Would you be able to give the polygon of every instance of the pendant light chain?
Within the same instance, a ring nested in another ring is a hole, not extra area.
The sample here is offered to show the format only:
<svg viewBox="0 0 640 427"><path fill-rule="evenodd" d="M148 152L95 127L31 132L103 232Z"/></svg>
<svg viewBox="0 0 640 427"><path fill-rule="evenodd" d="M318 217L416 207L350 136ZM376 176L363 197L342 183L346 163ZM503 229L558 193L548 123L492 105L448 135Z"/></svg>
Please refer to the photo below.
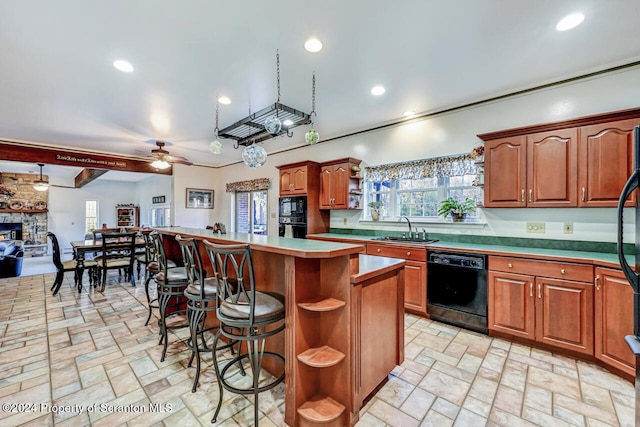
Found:
<svg viewBox="0 0 640 427"><path fill-rule="evenodd" d="M280 63L279 50L277 50L276 58L277 60L277 102L280 103Z"/></svg>
<svg viewBox="0 0 640 427"><path fill-rule="evenodd" d="M316 98L315 96L316 80L315 71L313 72L312 81L312 109L310 115L314 115L315 116L317 115L315 111L315 102Z"/></svg>
<svg viewBox="0 0 640 427"><path fill-rule="evenodd" d="M218 96L216 99L216 118L215 116L216 122L215 120L216 125L214 130L216 138L218 137L219 127L219 105Z"/></svg>

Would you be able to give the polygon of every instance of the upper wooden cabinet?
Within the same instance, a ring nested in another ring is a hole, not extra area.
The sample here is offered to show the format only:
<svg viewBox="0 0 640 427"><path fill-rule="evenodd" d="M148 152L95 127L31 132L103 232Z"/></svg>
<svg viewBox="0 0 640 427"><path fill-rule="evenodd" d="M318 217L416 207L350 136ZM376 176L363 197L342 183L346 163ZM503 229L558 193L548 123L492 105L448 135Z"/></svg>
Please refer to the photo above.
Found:
<svg viewBox="0 0 640 427"><path fill-rule="evenodd" d="M279 166L280 172L280 196L297 195L306 195L308 191L308 185L307 183L309 175L309 165L305 163L303 164L287 165Z"/></svg>
<svg viewBox="0 0 640 427"><path fill-rule="evenodd" d="M478 136L485 141L485 207L615 207L622 188L632 171L633 154L632 133L634 126L640 124L640 108L580 118L572 120L507 130ZM627 205L632 206L635 200L634 195Z"/></svg>
<svg viewBox="0 0 640 427"><path fill-rule="evenodd" d="M633 170L633 128L640 123L640 119L630 119L620 121L593 125L580 128L579 133L579 206L596 207L616 206L623 187ZM627 204L633 207L635 200L635 191Z"/></svg>
<svg viewBox="0 0 640 427"><path fill-rule="evenodd" d="M320 200L319 205L320 209L362 209L361 200L360 177L358 173L352 171L352 167L359 166L361 160L350 158L345 158L321 164L320 181Z"/></svg>

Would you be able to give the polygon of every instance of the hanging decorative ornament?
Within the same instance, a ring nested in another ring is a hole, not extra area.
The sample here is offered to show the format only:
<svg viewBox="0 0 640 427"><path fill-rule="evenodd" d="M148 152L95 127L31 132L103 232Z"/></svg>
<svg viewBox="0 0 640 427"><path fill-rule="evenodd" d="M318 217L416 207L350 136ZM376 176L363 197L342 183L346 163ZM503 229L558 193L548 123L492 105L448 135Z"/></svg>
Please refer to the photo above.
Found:
<svg viewBox="0 0 640 427"><path fill-rule="evenodd" d="M265 129L270 133L274 135L278 134L282 128L282 124L279 118L275 115L270 117L265 120Z"/></svg>
<svg viewBox="0 0 640 427"><path fill-rule="evenodd" d="M319 135L317 131L313 129L313 121L311 121L312 128L305 133L305 139L307 143L312 145L317 143L319 140ZM315 82L316 84L315 75L314 71L312 79L312 110L309 117L316 116L315 107Z"/></svg>
<svg viewBox="0 0 640 427"><path fill-rule="evenodd" d="M282 128L282 124L277 114L277 109L276 111L276 115L270 117L266 119L264 124L265 128L270 134L275 135L279 133ZM280 102L280 70L279 53L278 49L276 54L277 66L277 104L281 103Z"/></svg>
<svg viewBox="0 0 640 427"><path fill-rule="evenodd" d="M221 154L222 152L222 148L223 148L222 144L218 139L218 134L219 130L218 126L219 118L219 104L218 97L216 97L216 126L214 130L214 133L215 137L214 141L210 143L209 149L212 154Z"/></svg>
<svg viewBox="0 0 640 427"><path fill-rule="evenodd" d="M242 153L242 157L245 164L252 168L257 168L264 165L267 159L267 154L263 147L255 143L252 144L252 145L245 147Z"/></svg>

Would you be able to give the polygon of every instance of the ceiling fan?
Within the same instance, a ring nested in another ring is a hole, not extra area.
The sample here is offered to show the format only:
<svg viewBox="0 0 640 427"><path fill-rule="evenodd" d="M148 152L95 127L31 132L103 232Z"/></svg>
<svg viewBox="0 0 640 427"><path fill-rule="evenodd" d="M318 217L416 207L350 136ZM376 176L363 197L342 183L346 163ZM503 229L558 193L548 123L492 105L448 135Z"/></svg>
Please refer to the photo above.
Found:
<svg viewBox="0 0 640 427"><path fill-rule="evenodd" d="M168 151L163 148L166 144L166 143L162 141L156 140L155 143L159 148L153 149L152 148L150 157L152 158L151 166L157 169L165 169L171 166L172 163L178 163L188 165L192 165L193 163L183 157L177 156L171 156Z"/></svg>

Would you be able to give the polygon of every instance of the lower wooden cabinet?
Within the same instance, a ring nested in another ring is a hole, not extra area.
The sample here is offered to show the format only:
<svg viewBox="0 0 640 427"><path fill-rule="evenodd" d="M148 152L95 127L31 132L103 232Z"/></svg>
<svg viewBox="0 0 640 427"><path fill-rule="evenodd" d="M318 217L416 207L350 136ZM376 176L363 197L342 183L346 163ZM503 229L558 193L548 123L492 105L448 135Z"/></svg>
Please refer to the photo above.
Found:
<svg viewBox="0 0 640 427"><path fill-rule="evenodd" d="M631 375L635 375L635 358L625 341L625 336L633 334L633 317L634 313L633 302L633 290L622 272L618 270L597 267L595 271L595 356L605 363Z"/></svg>
<svg viewBox="0 0 640 427"><path fill-rule="evenodd" d="M488 317L489 329L515 336L578 352L592 355L594 350L593 318L594 298L593 282L579 282L562 278L589 277L587 273L593 267L579 264L562 263L503 257L489 257L489 310ZM541 271L554 277L537 277L536 273ZM510 271L495 271L494 268Z"/></svg>
<svg viewBox="0 0 640 427"><path fill-rule="evenodd" d="M404 278L405 282L404 297L404 306L406 311L407 310L426 317L427 311L427 274L426 249L417 249L388 245L367 243L367 255L374 255L402 259L406 260Z"/></svg>

